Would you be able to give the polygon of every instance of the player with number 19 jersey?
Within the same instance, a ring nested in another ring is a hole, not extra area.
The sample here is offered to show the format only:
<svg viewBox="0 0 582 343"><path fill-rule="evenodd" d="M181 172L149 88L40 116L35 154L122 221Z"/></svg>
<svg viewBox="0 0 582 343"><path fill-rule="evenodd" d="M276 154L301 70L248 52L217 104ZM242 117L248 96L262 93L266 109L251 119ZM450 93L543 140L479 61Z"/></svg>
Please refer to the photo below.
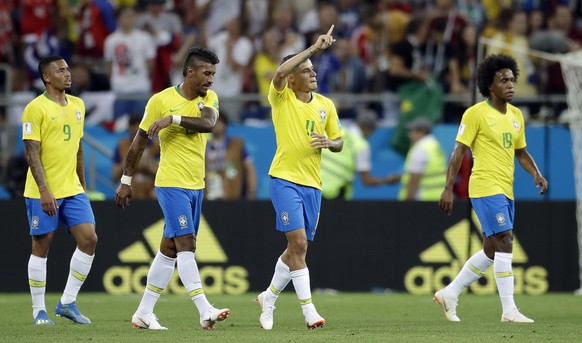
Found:
<svg viewBox="0 0 582 343"><path fill-rule="evenodd" d="M50 99L45 92L31 101L25 108L22 115L22 126L23 140L32 140L41 142L42 146L40 155L46 183L56 199L64 198L85 193L77 174L77 154L83 133L85 110L85 105L82 99L66 94L67 104L63 106ZM40 192L29 167L27 174L24 193L25 198L40 199Z"/></svg>
<svg viewBox="0 0 582 343"><path fill-rule="evenodd" d="M155 180L155 187L174 187L192 190L205 189L204 179L205 175L205 153L207 137L207 133L192 132L181 126L173 124L159 132L160 148L160 161ZM151 97L146 106L145 114L139 127L146 132L156 120L169 115L176 115L194 117L201 117L201 110L205 107L210 107L219 110L218 96L214 91L208 90L206 96L190 100L183 97L179 91L179 86L167 88Z"/></svg>
<svg viewBox="0 0 582 343"><path fill-rule="evenodd" d="M522 149L526 147L523 115L518 108L508 103L506 114L501 113L491 105L488 99L468 108L463 115L456 140L472 149L474 163L469 184L469 198L478 198L502 194L512 200L514 199L513 188L515 164L514 159L516 149Z"/></svg>
<svg viewBox="0 0 582 343"><path fill-rule="evenodd" d="M326 134L331 141L344 136L335 107L331 100L312 91L313 99L308 103L304 103L297 99L296 95L289 87L285 87L281 92L277 91L271 81L268 98L272 108L272 116L277 142L277 149L268 174L273 177L283 179L301 185L322 189L320 171L321 150L310 147L311 133Z"/></svg>

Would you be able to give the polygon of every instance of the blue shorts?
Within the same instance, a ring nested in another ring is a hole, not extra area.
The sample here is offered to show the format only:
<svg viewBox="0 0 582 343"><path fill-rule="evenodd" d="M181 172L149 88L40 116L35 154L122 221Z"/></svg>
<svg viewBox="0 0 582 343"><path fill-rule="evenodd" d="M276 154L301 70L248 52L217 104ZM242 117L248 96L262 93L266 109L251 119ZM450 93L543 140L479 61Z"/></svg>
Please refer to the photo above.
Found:
<svg viewBox="0 0 582 343"><path fill-rule="evenodd" d="M201 217L201 210L204 190L191 190L182 188L168 187L156 187L157 198L164 215L164 237L169 238L191 234L197 234Z"/></svg>
<svg viewBox="0 0 582 343"><path fill-rule="evenodd" d="M30 230L30 235L34 236L46 234L55 231L58 227L58 222L61 221L67 230L76 225L87 223L95 224L95 220L91 205L86 193L81 194L59 199L57 199L58 206L55 216L50 216L42 210L40 199L26 198L25 199Z"/></svg>
<svg viewBox="0 0 582 343"><path fill-rule="evenodd" d="M287 232L299 229L305 229L308 241L313 241L315 236L320 212L322 192L318 189L311 187L299 185L282 179L270 177L269 190L271 198L276 214L276 228L278 231Z"/></svg>
<svg viewBox="0 0 582 343"><path fill-rule="evenodd" d="M481 198L470 198L473 207L481 224L483 233L488 237L506 231L513 229L514 217L514 201L509 199L504 195L500 194Z"/></svg>

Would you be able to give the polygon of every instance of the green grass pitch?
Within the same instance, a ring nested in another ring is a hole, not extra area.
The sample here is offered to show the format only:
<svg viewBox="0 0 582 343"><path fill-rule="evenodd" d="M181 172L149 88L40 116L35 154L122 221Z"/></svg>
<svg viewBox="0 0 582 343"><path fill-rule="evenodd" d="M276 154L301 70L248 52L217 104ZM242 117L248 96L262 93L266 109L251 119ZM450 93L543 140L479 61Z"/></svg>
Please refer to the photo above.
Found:
<svg viewBox="0 0 582 343"><path fill-rule="evenodd" d="M341 293L336 295L314 294L314 301L319 311L328 321L325 327L311 331L306 329L297 299L293 292L285 292L279 298L275 312L275 324L272 331L263 331L258 324L259 309L254 301L256 294L234 295L210 295L209 300L218 307L229 307L232 311L230 317L224 322L217 324L215 330L207 332L200 328L198 314L193 303L184 295L174 295L164 294L156 306L156 312L161 324L168 327L169 331L154 331L134 329L129 321L140 300L141 295L115 296L98 293L81 293L77 302L83 313L93 321L92 325L77 325L64 318L54 318L54 307L60 295L48 294L46 301L50 319L57 321L55 326L32 326L30 294L0 294L0 342L141 342L230 342L234 343L261 342L456 342L582 342L582 297L568 294L548 294L540 296L516 296L516 301L522 312L536 321L532 324L500 323L500 303L497 296L478 296L466 294L461 297L458 310L461 323L451 323L446 320L440 306L433 303L431 296L416 296L403 294Z"/></svg>

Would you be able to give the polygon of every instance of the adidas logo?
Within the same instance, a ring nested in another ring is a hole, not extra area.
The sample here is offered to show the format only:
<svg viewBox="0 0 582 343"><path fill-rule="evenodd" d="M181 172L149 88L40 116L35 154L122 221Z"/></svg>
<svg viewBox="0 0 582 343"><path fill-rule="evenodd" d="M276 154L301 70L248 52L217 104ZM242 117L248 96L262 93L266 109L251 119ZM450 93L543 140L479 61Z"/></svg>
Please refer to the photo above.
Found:
<svg viewBox="0 0 582 343"><path fill-rule="evenodd" d="M404 281L406 290L412 294L431 294L444 287L454 279L468 258L478 251L482 249L482 239L479 234L471 229L471 221L464 219L444 231L444 241L439 241L420 253L419 258L423 265L413 267L406 273ZM518 265L528 263L528 256L514 234L513 241L513 271L515 278L515 294L542 294L548 291L547 270L540 266L523 267ZM493 273L493 267L490 267L482 278L470 286L470 290L476 294L495 294L497 290ZM474 212L472 212L472 220L476 227L478 232L481 232L481 226Z"/></svg>
<svg viewBox="0 0 582 343"><path fill-rule="evenodd" d="M118 257L121 264L110 267L103 276L103 286L108 293L118 295L144 292L147 276L150 265L159 249L160 238L163 233L164 220L161 219L143 230L143 239L133 243L119 252ZM228 257L207 221L202 215L197 238L196 260L199 268L205 294L241 294L247 292L249 287L248 272L243 266L228 266ZM165 291L181 294L185 292L176 269Z"/></svg>

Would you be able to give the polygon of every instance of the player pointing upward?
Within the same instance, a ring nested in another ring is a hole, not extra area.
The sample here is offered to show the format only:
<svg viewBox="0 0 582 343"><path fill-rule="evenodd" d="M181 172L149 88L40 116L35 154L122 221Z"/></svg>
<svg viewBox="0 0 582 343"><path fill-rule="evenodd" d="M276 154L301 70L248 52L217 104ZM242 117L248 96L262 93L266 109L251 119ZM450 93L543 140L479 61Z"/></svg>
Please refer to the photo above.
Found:
<svg viewBox="0 0 582 343"><path fill-rule="evenodd" d="M272 330L274 305L279 294L291 280L301 305L305 321L309 329L323 326L326 322L317 312L311 298L309 272L305 261L308 243L314 239L320 210L322 191L320 172L321 149L328 149L334 152L340 152L343 148L342 133L335 106L332 101L314 91L317 87L316 73L309 57L330 47L334 41L332 35L333 25L326 34L319 36L315 44L298 54L285 57L275 73L269 90L268 99L272 107L272 118L276 135L277 149L269 171L270 179L270 195L276 214L276 229L285 233L288 242L287 247L276 263L274 276L268 288L258 296L257 301L261 308L260 323L264 330Z"/></svg>

